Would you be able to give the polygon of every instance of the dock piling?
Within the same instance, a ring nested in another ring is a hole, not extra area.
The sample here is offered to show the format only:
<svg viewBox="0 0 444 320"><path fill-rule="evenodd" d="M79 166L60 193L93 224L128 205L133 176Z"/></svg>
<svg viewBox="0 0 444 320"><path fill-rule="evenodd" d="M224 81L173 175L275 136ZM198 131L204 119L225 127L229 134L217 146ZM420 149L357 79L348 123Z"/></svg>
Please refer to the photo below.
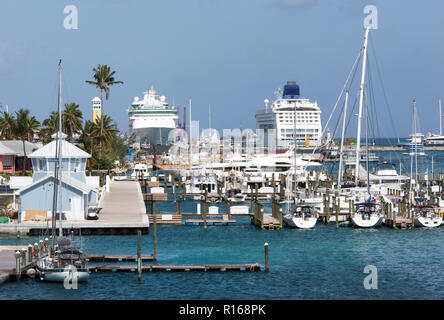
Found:
<svg viewBox="0 0 444 320"><path fill-rule="evenodd" d="M269 248L268 248L269 246L267 242L264 245L265 262L265 272L269 272Z"/></svg>
<svg viewBox="0 0 444 320"><path fill-rule="evenodd" d="M153 260L156 261L157 261L157 217L155 216L153 216Z"/></svg>
<svg viewBox="0 0 444 320"><path fill-rule="evenodd" d="M137 265L138 277L138 281L141 281L142 273L142 269L141 250L141 230L138 230L137 233Z"/></svg>

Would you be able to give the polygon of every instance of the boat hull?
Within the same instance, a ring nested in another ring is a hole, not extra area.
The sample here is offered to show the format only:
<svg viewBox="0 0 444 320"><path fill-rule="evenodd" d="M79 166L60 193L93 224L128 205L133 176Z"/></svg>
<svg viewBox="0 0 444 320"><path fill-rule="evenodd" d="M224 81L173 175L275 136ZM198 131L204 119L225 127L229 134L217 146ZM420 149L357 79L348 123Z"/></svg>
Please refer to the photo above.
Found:
<svg viewBox="0 0 444 320"><path fill-rule="evenodd" d="M67 269L56 269L41 271L43 270L37 270L41 280L52 282L56 282L63 283L68 279L72 282L76 277L77 282L84 282L88 281L89 277L89 273L88 269L79 269L75 272L70 271L67 267Z"/></svg>
<svg viewBox="0 0 444 320"><path fill-rule="evenodd" d="M132 132L138 137L140 137L140 141L148 143L152 145L168 145L168 138L169 134L175 127L140 127L138 128L133 128Z"/></svg>
<svg viewBox="0 0 444 320"><path fill-rule="evenodd" d="M433 228L438 227L442 224L443 220L443 218L441 217L437 217L433 218L429 217L415 217L414 221L415 227L422 227Z"/></svg>
<svg viewBox="0 0 444 320"><path fill-rule="evenodd" d="M305 218L299 217L291 217L285 216L284 215L283 220L287 227L302 229L310 229L315 227L317 221L317 217L312 217L304 219Z"/></svg>
<svg viewBox="0 0 444 320"><path fill-rule="evenodd" d="M369 219L363 219L361 214L356 214L350 218L353 227L360 228L375 228L381 226L382 222L382 217L380 216L375 215L371 215Z"/></svg>

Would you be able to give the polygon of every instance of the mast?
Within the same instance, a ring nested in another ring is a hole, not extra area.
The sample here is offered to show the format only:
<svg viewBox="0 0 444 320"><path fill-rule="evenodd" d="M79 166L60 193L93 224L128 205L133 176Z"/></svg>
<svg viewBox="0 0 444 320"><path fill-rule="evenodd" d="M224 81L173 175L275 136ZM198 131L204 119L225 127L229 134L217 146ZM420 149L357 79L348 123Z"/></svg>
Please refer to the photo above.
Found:
<svg viewBox="0 0 444 320"><path fill-rule="evenodd" d="M62 111L61 113L62 105L62 63L60 58L59 63L59 83L58 106L58 129L57 136L58 152L57 156L58 162L58 171L57 178L59 198L58 204L59 208L59 237L63 236L62 221L62 188L61 184L62 174L62 159L61 155L62 155L61 149L62 145L61 138L62 140Z"/></svg>
<svg viewBox="0 0 444 320"><path fill-rule="evenodd" d="M442 135L442 106L441 99L439 99L439 107L440 123L439 121L440 125L440 135Z"/></svg>
<svg viewBox="0 0 444 320"><path fill-rule="evenodd" d="M192 130L192 112L191 99L189 99L189 165L190 173L191 175L192 165L192 136L191 138Z"/></svg>
<svg viewBox="0 0 444 320"><path fill-rule="evenodd" d="M363 51L362 71L361 78L360 92L359 107L358 119L357 136L356 159L355 168L355 184L358 185L359 177L360 152L361 127L362 114L363 98L365 79L366 60L367 54L367 48L369 28L366 28L365 31Z"/></svg>
<svg viewBox="0 0 444 320"><path fill-rule="evenodd" d="M344 108L343 113L344 111L343 121L340 150L340 158L338 176L338 190L341 188L341 184L343 172L343 167L342 169L343 163L343 150L345 131L346 121L347 109L349 92L347 91L346 91L344 104Z"/></svg>
<svg viewBox="0 0 444 320"><path fill-rule="evenodd" d="M410 187L409 189L410 193L409 198L410 196L410 201L413 205L412 185L413 175L413 155L414 145L416 142L416 141L413 134L412 139L412 140L410 144L410 148L411 152L410 153L411 158L410 165L411 163L410 170ZM413 119L412 128L415 135L415 100L413 100Z"/></svg>
<svg viewBox="0 0 444 320"><path fill-rule="evenodd" d="M208 115L209 113L208 117L209 117L208 123L209 121L209 129L211 129L211 105L209 104Z"/></svg>

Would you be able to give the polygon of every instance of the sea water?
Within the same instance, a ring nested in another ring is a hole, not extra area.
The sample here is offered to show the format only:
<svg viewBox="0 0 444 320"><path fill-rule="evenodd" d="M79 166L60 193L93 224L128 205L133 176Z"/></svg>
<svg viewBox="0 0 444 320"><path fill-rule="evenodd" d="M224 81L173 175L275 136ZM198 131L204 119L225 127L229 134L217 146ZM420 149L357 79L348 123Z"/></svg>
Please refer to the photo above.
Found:
<svg viewBox="0 0 444 320"><path fill-rule="evenodd" d="M235 226L208 226L206 230L201 226L157 226L157 242L158 264L189 264L194 265L259 263L264 267L264 242L269 244L270 272L161 272L145 272L142 276L142 282L138 282L136 272L91 273L89 282L78 284L78 289L65 289L63 284L42 282L38 280L25 278L18 282L11 282L0 287L0 299L310 299L444 299L444 278L440 275L444 267L444 227L432 229L394 230L384 227L366 230L343 227L336 229L335 225L319 223L311 230L298 230L285 228L280 231L265 231L251 225L249 217L233 217L237 221ZM135 255L137 248L137 236L82 236L82 249L88 254L114 254ZM0 245L26 245L38 241L39 237L2 237ZM423 169L430 165L430 153L434 154L435 172L444 171L441 152L430 152L422 159ZM368 265L376 267L376 273L371 273L378 289L366 289L364 282L369 275L363 271ZM152 229L149 234L142 236L142 254L151 254L153 250ZM156 204L157 212L173 212L176 206L173 202ZM196 203L187 200L182 207L183 212L195 211ZM381 158L390 160L387 152L380 152Z"/></svg>

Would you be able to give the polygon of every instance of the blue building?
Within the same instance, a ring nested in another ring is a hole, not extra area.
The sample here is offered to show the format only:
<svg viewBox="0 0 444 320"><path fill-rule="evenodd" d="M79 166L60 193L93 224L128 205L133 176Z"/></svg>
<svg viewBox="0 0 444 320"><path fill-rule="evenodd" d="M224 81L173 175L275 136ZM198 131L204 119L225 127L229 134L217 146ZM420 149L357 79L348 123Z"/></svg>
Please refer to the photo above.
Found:
<svg viewBox="0 0 444 320"><path fill-rule="evenodd" d="M19 221L32 220L42 220L42 216L47 219L52 217L54 185L57 181L55 178L55 169L58 161L56 155L57 139L61 139L62 176L61 174L61 199L58 200L61 205L61 209L65 220L84 220L87 216L89 203L97 203L98 197L98 188L87 181L85 172L87 159L91 156L76 146L66 141L66 135L59 132L60 138L56 137L56 133L52 136L54 140L31 154L29 156L32 162L34 171L32 179L32 183L24 187L16 192L20 195L19 214Z"/></svg>

